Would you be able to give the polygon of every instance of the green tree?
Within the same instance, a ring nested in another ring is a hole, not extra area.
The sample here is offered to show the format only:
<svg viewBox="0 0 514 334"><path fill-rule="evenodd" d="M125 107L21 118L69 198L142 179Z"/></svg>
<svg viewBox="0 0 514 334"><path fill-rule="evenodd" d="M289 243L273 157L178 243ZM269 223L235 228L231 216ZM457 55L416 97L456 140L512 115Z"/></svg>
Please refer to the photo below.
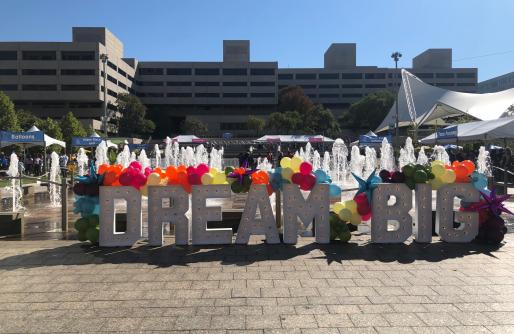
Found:
<svg viewBox="0 0 514 334"><path fill-rule="evenodd" d="M72 137L86 137L86 132L84 128L78 119L74 116L72 112L70 111L61 119L60 124L63 137L64 141L65 141L68 148L71 148L71 143Z"/></svg>
<svg viewBox="0 0 514 334"><path fill-rule="evenodd" d="M291 86L281 89L279 93L278 104L278 112L292 111L296 111L300 113L304 113L309 111L314 108L314 104L307 95L306 96L302 88L298 86Z"/></svg>
<svg viewBox="0 0 514 334"><path fill-rule="evenodd" d="M59 140L63 140L63 135L59 122L50 118L45 118L47 119L38 119L36 123L35 123L37 127L47 135L51 137ZM60 152L62 148L60 146L56 145L52 145L51 150L58 152ZM68 144L67 145L69 148Z"/></svg>
<svg viewBox="0 0 514 334"><path fill-rule="evenodd" d="M369 94L351 105L349 109L339 120L340 124L342 128L348 128L369 129L373 130L377 128L386 116L393 105L395 98L392 92L388 90L382 90Z"/></svg>
<svg viewBox="0 0 514 334"><path fill-rule="evenodd" d="M123 94L118 96L117 103L119 112L121 116L117 119L118 123L118 131L119 135L127 137L135 137L151 133L155 130L155 126L154 122L146 118L146 108L136 96L128 94Z"/></svg>
<svg viewBox="0 0 514 334"><path fill-rule="evenodd" d="M31 112L32 111L21 109L17 109L16 112L17 117L20 128L25 131L29 129L34 125L38 126L39 127L38 123L42 121L42 120Z"/></svg>
<svg viewBox="0 0 514 334"><path fill-rule="evenodd" d="M250 115L247 120L247 128L255 131L255 135L258 136L264 128L266 125L266 121L262 118L257 117L252 115Z"/></svg>
<svg viewBox="0 0 514 334"><path fill-rule="evenodd" d="M512 104L507 110L507 114L510 116L514 115L514 104Z"/></svg>
<svg viewBox="0 0 514 334"><path fill-rule="evenodd" d="M21 131L16 114L13 103L7 95L0 90L0 130L11 131Z"/></svg>
<svg viewBox="0 0 514 334"><path fill-rule="evenodd" d="M181 125L181 129L183 134L191 135L195 135L201 137L207 136L208 132L208 128L206 124L195 118L187 118Z"/></svg>
<svg viewBox="0 0 514 334"><path fill-rule="evenodd" d="M302 127L306 133L313 134L322 134L335 137L339 136L341 130L339 125L335 117L331 111L325 108L321 105L316 105L313 109L306 113L304 115L302 119Z"/></svg>
<svg viewBox="0 0 514 334"><path fill-rule="evenodd" d="M283 112L275 112L271 114L268 120L268 127L272 131L278 134L292 134L297 133L301 130L301 126L303 122L299 112L295 111L287 111Z"/></svg>

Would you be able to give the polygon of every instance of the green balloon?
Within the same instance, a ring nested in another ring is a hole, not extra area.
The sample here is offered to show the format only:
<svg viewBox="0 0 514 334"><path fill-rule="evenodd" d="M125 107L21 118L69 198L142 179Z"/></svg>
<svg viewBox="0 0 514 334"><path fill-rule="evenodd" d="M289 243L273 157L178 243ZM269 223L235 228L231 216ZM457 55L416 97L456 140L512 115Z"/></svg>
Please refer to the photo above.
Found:
<svg viewBox="0 0 514 334"><path fill-rule="evenodd" d="M75 229L79 232L83 231L85 234L85 232L88 228L89 224L88 223L88 219L86 218L81 218L77 220L74 225Z"/></svg>
<svg viewBox="0 0 514 334"><path fill-rule="evenodd" d="M407 179L405 182L409 189L414 190L415 188L415 181L412 179Z"/></svg>
<svg viewBox="0 0 514 334"><path fill-rule="evenodd" d="M99 216L97 215L91 215L87 217L88 223L88 227L97 228L95 227L99 226Z"/></svg>
<svg viewBox="0 0 514 334"><path fill-rule="evenodd" d="M333 240L339 239L343 242L348 242L351 238L351 233L346 222L342 221L338 216L338 215L331 211L329 220L330 224L330 239Z"/></svg>
<svg viewBox="0 0 514 334"><path fill-rule="evenodd" d="M98 243L99 237L99 230L96 228L88 228L86 235L87 239L93 243Z"/></svg>
<svg viewBox="0 0 514 334"><path fill-rule="evenodd" d="M86 231L80 231L79 229L78 234L78 236L77 237L79 241L83 242L89 239L87 237L86 235Z"/></svg>
<svg viewBox="0 0 514 334"><path fill-rule="evenodd" d="M242 192L243 188L243 186L239 183L240 182L236 180L236 181L231 184L231 189L234 193L238 193Z"/></svg>
<svg viewBox="0 0 514 334"><path fill-rule="evenodd" d="M415 183L424 183L428 180L428 176L426 172L423 170L416 170L416 171L414 174L414 179Z"/></svg>
<svg viewBox="0 0 514 334"><path fill-rule="evenodd" d="M234 170L234 168L229 166L227 168L226 166L224 173L225 171L225 175L227 175L233 172Z"/></svg>
<svg viewBox="0 0 514 334"><path fill-rule="evenodd" d="M411 164L403 166L402 170L405 175L407 178L411 178L414 174L415 170L414 166Z"/></svg>

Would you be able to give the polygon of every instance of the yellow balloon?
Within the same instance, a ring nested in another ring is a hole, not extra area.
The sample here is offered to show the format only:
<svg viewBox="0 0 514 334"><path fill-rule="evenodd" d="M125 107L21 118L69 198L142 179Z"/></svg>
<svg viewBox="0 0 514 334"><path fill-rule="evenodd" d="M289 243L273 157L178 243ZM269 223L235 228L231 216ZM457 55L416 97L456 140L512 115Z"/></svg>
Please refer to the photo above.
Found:
<svg viewBox="0 0 514 334"><path fill-rule="evenodd" d="M157 173L151 173L150 175L149 173L147 180L146 185L150 185L148 186L155 185L159 185L161 180L160 175Z"/></svg>
<svg viewBox="0 0 514 334"><path fill-rule="evenodd" d="M205 185L209 185L213 183L213 175L209 173L206 173L202 175L201 180L202 184Z"/></svg>
<svg viewBox="0 0 514 334"><path fill-rule="evenodd" d="M225 173L218 173L214 175L213 182L211 183L216 184L223 184L228 181L227 180Z"/></svg>
<svg viewBox="0 0 514 334"><path fill-rule="evenodd" d="M212 166L209 170L209 174L210 173L213 175L215 175L220 172L217 168L213 167Z"/></svg>
<svg viewBox="0 0 514 334"><path fill-rule="evenodd" d="M435 160L431 162L431 166L434 167L435 165L439 165L444 166L444 163L442 161L438 160Z"/></svg>
<svg viewBox="0 0 514 334"><path fill-rule="evenodd" d="M432 165L432 172L435 176L436 177L442 176L445 172L446 170L442 164L434 164L436 165Z"/></svg>
<svg viewBox="0 0 514 334"><path fill-rule="evenodd" d="M344 202L346 208L350 210L352 213L352 214L357 212L357 205L355 201L353 200L349 200Z"/></svg>
<svg viewBox="0 0 514 334"><path fill-rule="evenodd" d="M300 157L295 155L291 160L291 169L292 167L293 171L298 172L301 164L303 162L301 158Z"/></svg>
<svg viewBox="0 0 514 334"><path fill-rule="evenodd" d="M351 220L352 214L352 213L348 208L344 208L340 211L339 211L338 215L340 219L347 222Z"/></svg>
<svg viewBox="0 0 514 334"><path fill-rule="evenodd" d="M289 168L291 165L291 159L288 157L283 157L280 162L280 166L283 168Z"/></svg>
<svg viewBox="0 0 514 334"><path fill-rule="evenodd" d="M283 168L281 174L283 179L285 179L291 181L292 176L294 173L294 171L290 168Z"/></svg>
<svg viewBox="0 0 514 334"><path fill-rule="evenodd" d="M456 177L456 175L454 171L449 169L448 168L442 176L441 175L441 180L445 183L452 183L455 181Z"/></svg>
<svg viewBox="0 0 514 334"><path fill-rule="evenodd" d="M440 188L444 183L443 182L439 177L437 177L431 180L430 181L431 187L432 185L432 190L436 190Z"/></svg>
<svg viewBox="0 0 514 334"><path fill-rule="evenodd" d="M142 195L143 196L147 197L148 195L148 185L143 185L145 186L141 187L140 191Z"/></svg>
<svg viewBox="0 0 514 334"><path fill-rule="evenodd" d="M358 213L353 213L350 219L350 223L355 226L360 224L362 222L361 217Z"/></svg>
<svg viewBox="0 0 514 334"><path fill-rule="evenodd" d="M338 213L343 209L345 208L345 207L344 203L340 202L335 202L333 205L332 210L333 212Z"/></svg>

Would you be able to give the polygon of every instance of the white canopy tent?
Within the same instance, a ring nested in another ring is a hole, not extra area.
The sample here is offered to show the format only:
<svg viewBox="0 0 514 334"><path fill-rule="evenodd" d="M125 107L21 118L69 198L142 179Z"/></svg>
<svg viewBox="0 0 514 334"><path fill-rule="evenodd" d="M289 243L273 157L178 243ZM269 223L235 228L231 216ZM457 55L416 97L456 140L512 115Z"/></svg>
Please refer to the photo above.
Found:
<svg viewBox="0 0 514 334"><path fill-rule="evenodd" d="M109 140L103 140L105 141L108 148L118 148L118 145ZM94 131L93 132L90 137L94 137L97 138L102 137L99 134Z"/></svg>
<svg viewBox="0 0 514 334"><path fill-rule="evenodd" d="M43 141L38 142L40 141L20 142L15 143L13 142L2 142L1 145L2 147L14 144L18 144L24 146L25 148L29 147L40 146L47 147L52 145L56 145L60 146L64 148L66 147L66 143L63 141L61 141L44 134ZM35 132L39 132L42 130L38 129L34 124L30 129L26 131L26 133Z"/></svg>
<svg viewBox="0 0 514 334"><path fill-rule="evenodd" d="M431 122L453 116L464 115L468 115L479 120L490 120L497 119L507 114L508 107L514 104L514 88L494 93L481 94L457 92L448 90L430 85L424 82L406 70L402 70L402 83L398 94L398 98L383 121L375 132L381 132L387 130L390 124L396 124L396 103L398 103L399 127L408 126L414 123L418 126Z"/></svg>
<svg viewBox="0 0 514 334"><path fill-rule="evenodd" d="M266 135L262 137L254 140L259 143L270 142L286 142L297 143L318 142L331 143L335 141L331 138L320 135L313 135L315 136L309 135Z"/></svg>
<svg viewBox="0 0 514 334"><path fill-rule="evenodd" d="M198 137L194 135L181 135L171 138L172 141L176 141L179 143L202 143L206 141L207 140Z"/></svg>
<svg viewBox="0 0 514 334"><path fill-rule="evenodd" d="M457 137L453 138L437 138L437 133L432 134L420 140L422 144L447 143L461 141L491 140L496 139L510 139L514 138L514 115L493 120L485 121L481 121L459 124L457 126Z"/></svg>

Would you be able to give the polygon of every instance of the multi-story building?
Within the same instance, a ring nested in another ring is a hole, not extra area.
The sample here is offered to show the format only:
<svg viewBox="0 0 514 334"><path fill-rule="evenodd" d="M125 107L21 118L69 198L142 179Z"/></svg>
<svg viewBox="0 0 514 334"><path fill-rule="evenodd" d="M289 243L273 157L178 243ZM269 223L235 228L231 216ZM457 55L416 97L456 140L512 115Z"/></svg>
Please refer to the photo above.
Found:
<svg viewBox="0 0 514 334"><path fill-rule="evenodd" d="M514 71L506 74L495 77L478 83L477 89L479 93L489 93L496 92L512 88L514 88Z"/></svg>
<svg viewBox="0 0 514 334"><path fill-rule="evenodd" d="M223 41L223 62L209 62L139 61L131 58L124 58L122 43L105 28L73 28L73 42L0 42L0 89L10 95L18 107L32 110L41 116L59 117L68 111L73 111L77 117L96 128L100 127L99 121L104 111L103 82L107 87L107 106L114 111L117 94L124 93L136 94L148 108L150 117L157 123L156 137L178 133L182 122L189 117L195 117L206 123L211 134L216 136L228 131L237 135L247 135L246 120L250 114L265 117L276 109L279 90L290 85L300 86L314 102L323 104L337 115L347 110L351 103L374 91L385 89L397 89L401 82L400 69L369 66L356 66L356 44L333 43L324 54L324 68L278 68L278 62L254 62L250 60L250 42L246 40ZM407 69L425 82L448 89L475 93L477 82L477 68L452 68L452 49L428 49L413 59L412 68ZM102 63L102 54L108 55L108 62Z"/></svg>

